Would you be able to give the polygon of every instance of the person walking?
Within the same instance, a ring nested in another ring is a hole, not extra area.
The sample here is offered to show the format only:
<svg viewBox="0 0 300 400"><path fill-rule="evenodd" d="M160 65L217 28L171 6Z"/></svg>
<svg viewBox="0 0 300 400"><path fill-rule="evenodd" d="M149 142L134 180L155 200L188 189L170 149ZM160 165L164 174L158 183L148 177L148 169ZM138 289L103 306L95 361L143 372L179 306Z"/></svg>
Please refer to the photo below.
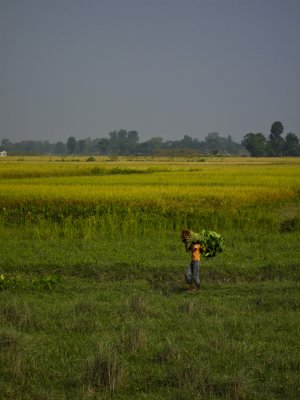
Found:
<svg viewBox="0 0 300 400"><path fill-rule="evenodd" d="M190 285L188 290L192 291L196 291L200 290L200 274L199 276L200 270L201 248L201 246L199 242L192 242L189 246L186 242L186 251L192 252L191 253L192 258L189 266L185 274L186 283Z"/></svg>

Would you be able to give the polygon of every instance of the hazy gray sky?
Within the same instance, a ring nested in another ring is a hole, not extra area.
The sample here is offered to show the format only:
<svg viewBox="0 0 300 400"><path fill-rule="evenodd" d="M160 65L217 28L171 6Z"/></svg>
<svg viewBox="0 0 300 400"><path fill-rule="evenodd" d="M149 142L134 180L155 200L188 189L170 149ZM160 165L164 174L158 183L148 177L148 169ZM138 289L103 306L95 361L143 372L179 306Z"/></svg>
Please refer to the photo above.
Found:
<svg viewBox="0 0 300 400"><path fill-rule="evenodd" d="M0 0L0 139L7 138L14 142L25 139L59 141L74 135L78 139L104 137L111 131L121 129L138 130L142 142L156 135L172 140L181 139L185 134L202 139L210 132L218 131L222 136L230 135L238 141L248 132L262 132L268 136L272 122L279 120L284 124L286 134L290 131L300 135L300 0Z"/></svg>

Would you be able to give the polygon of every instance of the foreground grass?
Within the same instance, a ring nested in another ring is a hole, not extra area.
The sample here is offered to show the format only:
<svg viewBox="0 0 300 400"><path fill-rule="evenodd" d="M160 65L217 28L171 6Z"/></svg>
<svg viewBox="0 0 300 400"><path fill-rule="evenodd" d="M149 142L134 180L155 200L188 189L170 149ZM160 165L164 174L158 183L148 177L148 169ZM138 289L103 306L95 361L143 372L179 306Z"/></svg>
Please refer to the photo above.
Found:
<svg viewBox="0 0 300 400"><path fill-rule="evenodd" d="M159 241L154 235L134 236L119 235L115 241L111 235L90 239L74 228L63 235L56 234L53 226L42 236L35 235L36 226L26 225L19 227L4 227L1 232L2 246L0 252L0 270L7 278L18 276L19 284L0 291L0 387L3 398L8 400L55 399L177 399L296 399L299 395L300 349L297 341L300 325L299 309L300 303L299 288L300 276L299 231L272 232L272 241L265 231L222 232L226 239L226 250L215 258L203 261L201 273L203 291L199 293L186 293L183 274L190 257L185 252L176 232L164 234ZM48 273L63 279L53 290L33 284Z"/></svg>
<svg viewBox="0 0 300 400"><path fill-rule="evenodd" d="M6 399L103 399L107 398L132 399L218 399L296 399L299 395L300 356L297 338L300 326L299 309L299 285L291 281L229 284L214 284L208 281L203 282L203 292L190 294L184 291L181 277L175 276L173 281L156 285L149 279L98 282L94 280L65 277L62 283L52 292L27 290L23 289L2 291L0 299L0 344L1 348L0 383L2 397Z"/></svg>

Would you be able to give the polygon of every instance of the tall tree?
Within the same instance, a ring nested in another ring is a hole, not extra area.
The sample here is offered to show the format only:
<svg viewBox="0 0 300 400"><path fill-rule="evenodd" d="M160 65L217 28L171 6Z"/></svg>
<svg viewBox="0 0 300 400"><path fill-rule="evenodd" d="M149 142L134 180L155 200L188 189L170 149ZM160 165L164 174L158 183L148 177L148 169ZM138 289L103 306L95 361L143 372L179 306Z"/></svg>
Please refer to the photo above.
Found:
<svg viewBox="0 0 300 400"><path fill-rule="evenodd" d="M139 142L139 135L137 131L130 131L129 130L127 139L128 141L128 147L130 154L135 154L137 150Z"/></svg>
<svg viewBox="0 0 300 400"><path fill-rule="evenodd" d="M270 137L278 137L282 134L284 130L284 126L283 126L282 122L279 121L275 121L271 126L270 133Z"/></svg>
<svg viewBox="0 0 300 400"><path fill-rule="evenodd" d="M279 156L283 155L285 145L285 141L284 140L281 136L283 133L284 129L283 124L279 121L275 121L272 125L271 127L268 144L268 149L269 155L274 156Z"/></svg>
<svg viewBox="0 0 300 400"><path fill-rule="evenodd" d="M67 141L67 149L69 154L73 154L76 153L77 147L77 142L75 138L73 137L69 137Z"/></svg>
<svg viewBox="0 0 300 400"><path fill-rule="evenodd" d="M291 132L286 135L285 144L285 155L290 156L299 156L300 154L300 146L298 137L293 133Z"/></svg>
<svg viewBox="0 0 300 400"><path fill-rule="evenodd" d="M111 154L119 154L119 148L118 137L118 133L117 131L113 131L109 133L109 149Z"/></svg>
<svg viewBox="0 0 300 400"><path fill-rule="evenodd" d="M109 140L106 138L100 138L98 142L98 150L100 155L104 155L108 154L109 150Z"/></svg>
<svg viewBox="0 0 300 400"><path fill-rule="evenodd" d="M186 148L193 148L193 144L194 142L192 137L188 135L184 135L183 139L180 142L181 147Z"/></svg>
<svg viewBox="0 0 300 400"><path fill-rule="evenodd" d="M129 153L128 148L128 135L126 130L122 129L118 131L118 141L119 153L122 154L126 155Z"/></svg>
<svg viewBox="0 0 300 400"><path fill-rule="evenodd" d="M213 154L218 154L218 153L222 148L221 142L222 142L221 138L218 132L210 132L205 139L205 143L207 150L211 152Z"/></svg>
<svg viewBox="0 0 300 400"><path fill-rule="evenodd" d="M244 136L244 137L241 144L249 152L251 156L256 157L262 156L266 155L266 141L267 143L265 136L261 133L249 133Z"/></svg>
<svg viewBox="0 0 300 400"><path fill-rule="evenodd" d="M87 146L87 144L86 139L80 139L82 140L78 140L77 145L79 155L80 154L86 154Z"/></svg>

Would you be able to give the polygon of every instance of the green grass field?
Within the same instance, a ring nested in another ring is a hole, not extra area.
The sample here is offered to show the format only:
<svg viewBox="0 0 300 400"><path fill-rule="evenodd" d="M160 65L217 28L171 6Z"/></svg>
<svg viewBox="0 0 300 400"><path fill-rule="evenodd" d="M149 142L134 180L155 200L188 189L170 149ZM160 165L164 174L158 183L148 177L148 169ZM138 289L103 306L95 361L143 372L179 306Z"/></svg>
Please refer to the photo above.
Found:
<svg viewBox="0 0 300 400"><path fill-rule="evenodd" d="M300 265L300 160L295 158L191 158L187 159L129 158L112 159L96 157L95 161L48 158L7 157L0 160L0 396L5 400L42 400L143 399L179 400L192 399L279 399L295 400L300 397L299 294ZM187 292L183 276L190 258L180 240L181 230L188 227L194 230L210 229L221 233L225 239L225 251L201 263L201 290L198 294Z"/></svg>

